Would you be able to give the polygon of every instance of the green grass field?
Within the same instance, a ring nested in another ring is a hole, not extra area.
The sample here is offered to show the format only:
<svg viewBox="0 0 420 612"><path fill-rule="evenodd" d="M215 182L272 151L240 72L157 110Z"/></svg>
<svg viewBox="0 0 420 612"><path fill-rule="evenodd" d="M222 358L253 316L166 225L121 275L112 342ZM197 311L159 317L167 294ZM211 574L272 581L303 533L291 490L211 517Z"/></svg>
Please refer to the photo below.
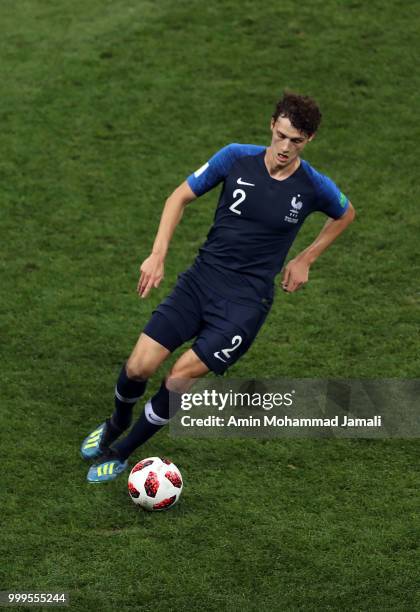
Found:
<svg viewBox="0 0 420 612"><path fill-rule="evenodd" d="M90 487L85 481L87 467L78 457L80 441L111 411L115 377L155 305L169 292L178 274L191 263L212 221L218 189L189 206L171 245L164 283L144 301L135 293L139 265L149 252L165 198L176 185L229 141L269 144L269 119L275 103L285 87L316 97L325 117L319 134L304 152L309 162L335 180L359 213L356 222L313 267L309 284L296 295L279 294L270 315L251 351L230 370L231 378L330 377L358 378L416 378L420 372L418 324L420 303L418 234L420 228L417 149L420 132L415 119L420 81L417 65L420 36L418 2L338 0L268 3L233 0L201 1L82 0L2 0L0 7L0 91L1 321L2 557L0 590L68 591L73 610L132 610L397 611L412 612L420 607L415 591L418 577L417 442L412 440L202 440L173 438L163 431L135 454L133 461L156 454L170 456L182 470L186 484L181 502L170 512L151 515L137 510L127 497L125 476L108 486ZM324 223L322 215L312 215L301 232L292 253L309 244ZM154 377L148 393L157 390L161 376Z"/></svg>

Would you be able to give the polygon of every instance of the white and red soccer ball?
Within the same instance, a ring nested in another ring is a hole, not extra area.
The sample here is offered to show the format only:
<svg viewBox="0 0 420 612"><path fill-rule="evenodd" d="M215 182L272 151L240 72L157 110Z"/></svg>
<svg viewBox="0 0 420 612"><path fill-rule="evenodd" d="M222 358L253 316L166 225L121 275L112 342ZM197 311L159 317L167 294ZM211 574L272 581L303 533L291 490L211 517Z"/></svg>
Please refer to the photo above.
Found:
<svg viewBox="0 0 420 612"><path fill-rule="evenodd" d="M142 460L134 466L130 473L128 480L128 488L131 499L136 504L149 511L163 510L171 507L179 500L183 486L182 476L178 468L168 459L156 457L151 457Z"/></svg>

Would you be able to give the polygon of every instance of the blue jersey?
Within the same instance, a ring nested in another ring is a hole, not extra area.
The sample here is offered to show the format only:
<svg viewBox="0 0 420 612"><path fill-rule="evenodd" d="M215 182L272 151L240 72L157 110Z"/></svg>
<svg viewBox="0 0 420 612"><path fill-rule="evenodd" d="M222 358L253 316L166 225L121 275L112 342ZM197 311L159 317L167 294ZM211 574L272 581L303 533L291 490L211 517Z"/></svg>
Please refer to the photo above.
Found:
<svg viewBox="0 0 420 612"><path fill-rule="evenodd" d="M241 301L267 303L272 300L274 288L274 278L281 270L288 252L307 215L320 210L330 217L336 219L342 216L349 206L348 198L341 192L330 178L318 172L307 162L302 160L297 170L285 180L277 180L271 177L264 163L266 147L254 145L230 144L219 151L205 164L186 179L196 196L202 195L220 183L222 188L212 226L193 266L194 271L218 293Z"/></svg>

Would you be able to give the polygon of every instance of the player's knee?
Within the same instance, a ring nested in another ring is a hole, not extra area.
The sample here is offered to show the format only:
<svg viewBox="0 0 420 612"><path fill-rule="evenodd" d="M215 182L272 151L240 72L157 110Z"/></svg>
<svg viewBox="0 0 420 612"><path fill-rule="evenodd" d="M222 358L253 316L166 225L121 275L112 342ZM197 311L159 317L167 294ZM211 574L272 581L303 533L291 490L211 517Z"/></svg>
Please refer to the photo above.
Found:
<svg viewBox="0 0 420 612"><path fill-rule="evenodd" d="M194 383L194 379L186 376L185 375L181 377L180 374L170 372L165 378L165 385L168 390L172 392L181 393L188 392L191 387Z"/></svg>
<svg viewBox="0 0 420 612"><path fill-rule="evenodd" d="M154 373L156 368L152 364L142 361L140 362L129 359L126 364L126 373L129 379L146 380L150 378Z"/></svg>
<svg viewBox="0 0 420 612"><path fill-rule="evenodd" d="M165 378L165 384L166 388L170 391L181 393L187 391L187 385L185 380L183 379L182 374L183 370L175 365L171 369L167 376Z"/></svg>
<svg viewBox="0 0 420 612"><path fill-rule="evenodd" d="M165 383L168 390L180 393L183 392L187 392L194 383L195 379L200 377L206 373L205 371L201 372L195 365L187 363L178 363L177 361L171 369L169 373L165 378Z"/></svg>

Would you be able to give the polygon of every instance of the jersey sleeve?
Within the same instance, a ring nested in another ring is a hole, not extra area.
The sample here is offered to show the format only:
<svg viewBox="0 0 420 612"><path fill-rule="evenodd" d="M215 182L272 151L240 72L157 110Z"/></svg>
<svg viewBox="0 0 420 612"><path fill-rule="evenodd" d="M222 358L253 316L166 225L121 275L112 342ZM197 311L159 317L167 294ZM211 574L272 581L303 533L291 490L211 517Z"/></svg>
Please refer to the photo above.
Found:
<svg viewBox="0 0 420 612"><path fill-rule="evenodd" d="M349 206L349 200L329 177L323 176L322 180L319 184L319 209L333 219L338 219L345 213Z"/></svg>
<svg viewBox="0 0 420 612"><path fill-rule="evenodd" d="M318 202L319 210L323 212L333 219L338 219L345 213L349 206L349 200L329 177L320 174L320 178L318 185Z"/></svg>
<svg viewBox="0 0 420 612"><path fill-rule="evenodd" d="M317 209L332 218L337 219L341 217L345 213L349 206L349 200L340 190L334 182L328 177L318 172L308 164L306 163L304 167L310 176L312 180L317 196Z"/></svg>
<svg viewBox="0 0 420 612"><path fill-rule="evenodd" d="M259 153L264 148L257 145L244 145L233 143L221 149L196 171L187 177L187 183L198 198L216 186L226 178L235 160L244 155Z"/></svg>

